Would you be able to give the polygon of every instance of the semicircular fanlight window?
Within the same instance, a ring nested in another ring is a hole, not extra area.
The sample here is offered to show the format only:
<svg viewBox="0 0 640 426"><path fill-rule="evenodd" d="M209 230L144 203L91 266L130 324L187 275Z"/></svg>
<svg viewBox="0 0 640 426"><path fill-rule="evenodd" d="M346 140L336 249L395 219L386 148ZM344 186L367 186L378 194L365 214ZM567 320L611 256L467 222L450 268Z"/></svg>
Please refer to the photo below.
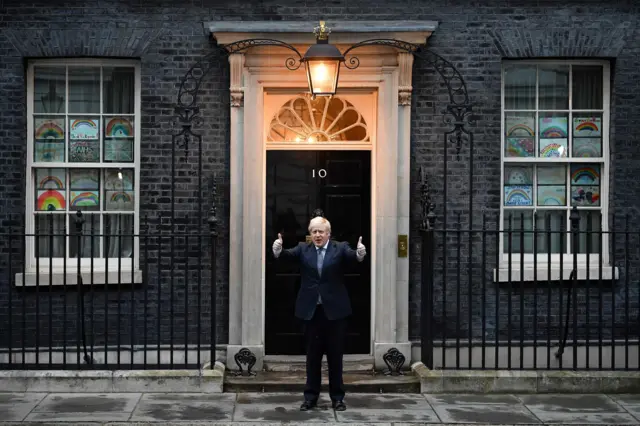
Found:
<svg viewBox="0 0 640 426"><path fill-rule="evenodd" d="M352 104L346 100L339 97L319 97L315 99L302 95L293 98L285 103L274 116L271 122L267 138L267 142L278 143L312 143L353 142L371 142L366 122L362 116Z"/></svg>

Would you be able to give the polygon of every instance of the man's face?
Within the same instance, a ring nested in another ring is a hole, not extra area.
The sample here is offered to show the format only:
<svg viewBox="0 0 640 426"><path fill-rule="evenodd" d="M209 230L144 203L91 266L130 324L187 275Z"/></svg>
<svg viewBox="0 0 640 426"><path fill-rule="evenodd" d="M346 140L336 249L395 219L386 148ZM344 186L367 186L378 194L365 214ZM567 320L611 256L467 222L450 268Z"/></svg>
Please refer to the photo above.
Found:
<svg viewBox="0 0 640 426"><path fill-rule="evenodd" d="M329 238L330 234L327 229L323 226L316 226L311 228L310 234L314 243L316 247L321 247L325 245Z"/></svg>

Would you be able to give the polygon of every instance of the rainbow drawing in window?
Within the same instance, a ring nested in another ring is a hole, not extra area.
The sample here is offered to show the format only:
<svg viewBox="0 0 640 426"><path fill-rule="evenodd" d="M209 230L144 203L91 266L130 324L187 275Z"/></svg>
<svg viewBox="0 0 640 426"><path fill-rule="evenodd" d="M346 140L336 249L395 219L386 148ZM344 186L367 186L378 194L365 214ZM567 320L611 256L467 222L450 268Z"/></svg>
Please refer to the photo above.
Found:
<svg viewBox="0 0 640 426"><path fill-rule="evenodd" d="M105 136L112 138L124 138L133 136L133 128L132 124L129 119L118 117L110 119L106 125Z"/></svg>
<svg viewBox="0 0 640 426"><path fill-rule="evenodd" d="M70 190L95 190L99 189L99 171L95 169L71 169L70 172Z"/></svg>
<svg viewBox="0 0 640 426"><path fill-rule="evenodd" d="M505 185L531 185L533 182L533 171L532 167L528 166L505 166Z"/></svg>
<svg viewBox="0 0 640 426"><path fill-rule="evenodd" d="M34 159L35 162L64 162L65 146L64 142L42 142L38 141L35 142Z"/></svg>
<svg viewBox="0 0 640 426"><path fill-rule="evenodd" d="M106 171L105 183L104 188L107 190L114 190L118 191L127 190L133 190L133 169L125 169L113 170L111 169Z"/></svg>
<svg viewBox="0 0 640 426"><path fill-rule="evenodd" d="M597 165L571 165L571 183L579 185L600 185L600 167Z"/></svg>
<svg viewBox="0 0 640 426"><path fill-rule="evenodd" d="M83 208L99 207L99 195L97 191L70 191L70 208Z"/></svg>
<svg viewBox="0 0 640 426"><path fill-rule="evenodd" d="M558 158L567 157L567 139L559 139L540 139L540 151L539 155L543 158Z"/></svg>
<svg viewBox="0 0 640 426"><path fill-rule="evenodd" d="M42 211L46 211L65 210L66 206L64 191L54 190L39 190L37 196L36 204L37 210Z"/></svg>
<svg viewBox="0 0 640 426"><path fill-rule="evenodd" d="M505 137L532 137L535 135L534 126L534 118L531 116L508 116L505 120Z"/></svg>
<svg viewBox="0 0 640 426"><path fill-rule="evenodd" d="M86 119L70 119L70 139L98 139L98 134L99 128L97 119Z"/></svg>
<svg viewBox="0 0 640 426"><path fill-rule="evenodd" d="M573 133L575 137L597 137L601 136L601 117L573 117Z"/></svg>
<svg viewBox="0 0 640 426"><path fill-rule="evenodd" d="M106 191L105 198L105 210L129 211L134 209L134 195L133 191Z"/></svg>
<svg viewBox="0 0 640 426"><path fill-rule="evenodd" d="M566 189L564 185L560 186L553 186L538 186L537 201L537 205L542 206L562 206L566 205Z"/></svg>
<svg viewBox="0 0 640 426"><path fill-rule="evenodd" d="M530 157L534 156L534 138L527 138L521 137L519 138L507 138L506 151L506 157Z"/></svg>
<svg viewBox="0 0 640 426"><path fill-rule="evenodd" d="M35 139L40 140L64 140L65 136L64 131L64 121L55 119L35 119Z"/></svg>
<svg viewBox="0 0 640 426"><path fill-rule="evenodd" d="M532 186L528 185L512 185L510 186L504 186L504 206L532 206Z"/></svg>
<svg viewBox="0 0 640 426"><path fill-rule="evenodd" d="M573 138L573 157L583 157L596 158L602 156L601 151L602 146L600 138Z"/></svg>
<svg viewBox="0 0 640 426"><path fill-rule="evenodd" d="M43 177L38 176L39 179L38 184L38 189L64 189L64 175L60 176L57 174L51 174Z"/></svg>
<svg viewBox="0 0 640 426"><path fill-rule="evenodd" d="M561 116L557 116L553 117L540 117L540 138L568 138L568 121L567 117Z"/></svg>

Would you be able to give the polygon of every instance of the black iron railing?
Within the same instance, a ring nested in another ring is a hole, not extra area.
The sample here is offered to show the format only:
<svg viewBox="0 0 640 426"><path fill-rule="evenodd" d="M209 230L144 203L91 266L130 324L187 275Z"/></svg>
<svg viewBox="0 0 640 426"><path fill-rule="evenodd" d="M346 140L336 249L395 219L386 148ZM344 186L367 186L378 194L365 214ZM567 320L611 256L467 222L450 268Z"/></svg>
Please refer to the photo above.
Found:
<svg viewBox="0 0 640 426"><path fill-rule="evenodd" d="M216 332L217 220L213 211L209 213L208 224L199 229L169 225L170 221L160 217L153 220L142 219L139 232L134 233L122 227L97 232L93 219L88 227L84 224L91 215L79 213L69 219L69 226L74 232L56 232L54 213L44 213L44 224L32 234L14 231L10 225L0 236L0 251L4 273L0 282L0 369L77 369L200 368L216 358ZM57 255L74 252L75 258Z"/></svg>
<svg viewBox="0 0 640 426"><path fill-rule="evenodd" d="M430 368L481 369L530 369L631 370L640 368L640 256L639 252L640 234L627 215L623 221L612 217L610 229L601 231L599 213L572 209L568 225L562 220L555 223L549 215L539 214L528 220L524 213L506 214L501 226L495 219L488 227L488 216L484 213L480 229L464 229L459 216L454 227L445 230L434 227L434 217L422 224L421 235L421 321L420 325L421 361Z"/></svg>

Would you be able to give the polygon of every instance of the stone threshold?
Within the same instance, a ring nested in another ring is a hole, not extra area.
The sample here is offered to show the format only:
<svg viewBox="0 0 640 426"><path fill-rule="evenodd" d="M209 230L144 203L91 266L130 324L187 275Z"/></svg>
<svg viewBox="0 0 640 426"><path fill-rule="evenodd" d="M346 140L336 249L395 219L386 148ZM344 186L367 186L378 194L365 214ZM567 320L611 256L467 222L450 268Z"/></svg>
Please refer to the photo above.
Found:
<svg viewBox="0 0 640 426"><path fill-rule="evenodd" d="M494 370L430 370L421 362L412 363L411 369L420 381L420 392L424 394L457 393L491 393L500 394L513 393L517 394L530 393L589 394L609 393L607 394L640 393L640 372L634 371L580 371L566 370L548 371Z"/></svg>
<svg viewBox="0 0 640 426"><path fill-rule="evenodd" d="M226 374L224 385L225 392L243 393L252 392L303 392L306 381L306 373L302 371L258 371L255 376L248 376L234 375L233 371ZM409 393L418 394L420 390L420 379L409 371L405 371L403 375L386 375L381 373L354 371L349 372L345 371L343 375L344 389L349 393L371 393L375 394L386 393ZM322 391L328 391L328 373L323 370L322 379Z"/></svg>
<svg viewBox="0 0 640 426"><path fill-rule="evenodd" d="M212 370L208 362L202 369L194 370L54 370L14 370L0 371L0 390L14 392L106 393L151 392L181 392L222 393L225 371L224 363L216 362Z"/></svg>

